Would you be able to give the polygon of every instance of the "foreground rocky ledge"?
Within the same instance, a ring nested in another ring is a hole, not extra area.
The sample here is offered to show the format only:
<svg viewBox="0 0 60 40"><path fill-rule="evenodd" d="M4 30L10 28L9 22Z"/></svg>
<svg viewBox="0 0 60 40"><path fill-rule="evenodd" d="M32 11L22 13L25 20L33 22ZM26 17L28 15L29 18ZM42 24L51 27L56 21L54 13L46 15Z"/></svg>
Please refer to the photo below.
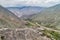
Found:
<svg viewBox="0 0 60 40"><path fill-rule="evenodd" d="M44 29L38 28L35 29L31 28L19 28L13 29L7 28L3 28L1 29L0 30L0 39L3 40L51 40L51 39L45 36L42 36L43 33L40 31Z"/></svg>

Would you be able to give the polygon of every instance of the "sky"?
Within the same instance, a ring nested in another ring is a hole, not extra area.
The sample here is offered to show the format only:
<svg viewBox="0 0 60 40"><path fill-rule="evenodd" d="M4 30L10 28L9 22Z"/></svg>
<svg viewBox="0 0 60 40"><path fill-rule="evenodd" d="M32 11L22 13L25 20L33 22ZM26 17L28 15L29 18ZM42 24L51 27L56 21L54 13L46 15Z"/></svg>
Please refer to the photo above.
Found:
<svg viewBox="0 0 60 40"><path fill-rule="evenodd" d="M23 6L39 6L44 7L48 7L58 4L60 4L60 0L0 0L0 5L7 7L12 7L21 6L25 5Z"/></svg>

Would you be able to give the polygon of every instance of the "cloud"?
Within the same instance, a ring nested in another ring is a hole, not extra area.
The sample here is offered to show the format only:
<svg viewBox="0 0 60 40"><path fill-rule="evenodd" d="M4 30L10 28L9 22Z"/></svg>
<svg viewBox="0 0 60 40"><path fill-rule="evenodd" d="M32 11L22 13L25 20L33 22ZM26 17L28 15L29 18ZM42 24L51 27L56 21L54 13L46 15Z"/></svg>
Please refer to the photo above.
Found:
<svg viewBox="0 0 60 40"><path fill-rule="evenodd" d="M51 6L56 4L60 4L60 0L0 0L0 4L4 6L8 6L6 7L11 6L18 6L22 5L31 6L41 6L46 7Z"/></svg>

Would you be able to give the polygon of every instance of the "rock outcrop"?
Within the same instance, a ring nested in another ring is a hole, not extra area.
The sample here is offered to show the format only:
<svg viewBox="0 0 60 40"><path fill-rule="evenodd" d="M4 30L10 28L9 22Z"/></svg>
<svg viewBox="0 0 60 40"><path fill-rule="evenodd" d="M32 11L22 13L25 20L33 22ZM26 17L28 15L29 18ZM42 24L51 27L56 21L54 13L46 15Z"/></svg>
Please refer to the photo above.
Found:
<svg viewBox="0 0 60 40"><path fill-rule="evenodd" d="M3 40L51 40L51 39L45 36L41 36L41 34L43 34L41 31L41 29L37 29L36 27L36 29L30 28L18 28L14 29L5 28L1 29L0 30L0 39Z"/></svg>

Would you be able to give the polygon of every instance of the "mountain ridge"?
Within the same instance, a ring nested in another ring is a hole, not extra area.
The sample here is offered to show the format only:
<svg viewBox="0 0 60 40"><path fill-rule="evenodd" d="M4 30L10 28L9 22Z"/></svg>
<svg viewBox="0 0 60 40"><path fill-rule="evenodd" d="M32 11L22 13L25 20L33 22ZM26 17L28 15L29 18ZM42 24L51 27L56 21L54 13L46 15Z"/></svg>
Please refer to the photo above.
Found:
<svg viewBox="0 0 60 40"><path fill-rule="evenodd" d="M6 8L9 9L9 10L17 15L18 15L18 17L20 17L24 15L26 15L26 16L34 14L40 12L43 8L42 7L32 6L23 6L21 7L10 7ZM19 16L19 15L20 15L21 16Z"/></svg>

